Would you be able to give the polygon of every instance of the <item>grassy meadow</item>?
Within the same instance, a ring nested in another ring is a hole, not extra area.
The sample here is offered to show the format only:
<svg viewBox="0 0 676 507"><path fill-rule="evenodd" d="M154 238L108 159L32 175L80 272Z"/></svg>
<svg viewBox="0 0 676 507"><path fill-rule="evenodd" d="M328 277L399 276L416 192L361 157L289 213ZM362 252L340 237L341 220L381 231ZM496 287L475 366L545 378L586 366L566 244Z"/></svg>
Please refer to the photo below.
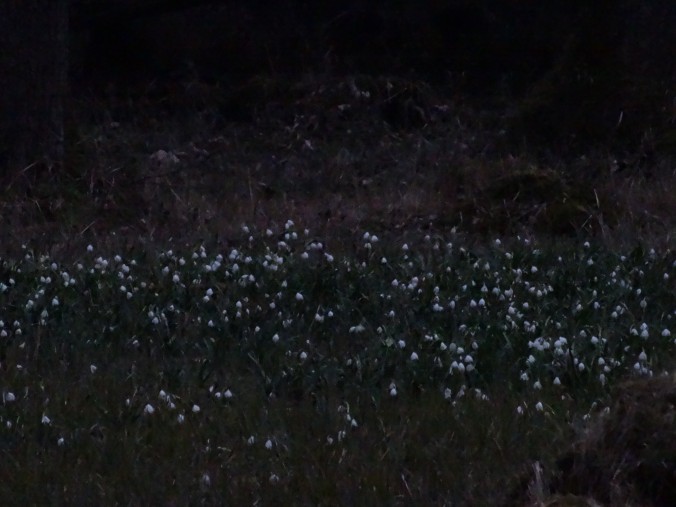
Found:
<svg viewBox="0 0 676 507"><path fill-rule="evenodd" d="M499 114L449 99L422 82L390 77L321 78L315 75L294 82L259 78L233 90L191 81L169 91L150 87L140 96L81 99L66 164L59 172L35 164L9 176L0 204L0 503L4 505L351 505L518 506L610 505L667 506L673 497L676 339L673 166L664 159L650 175L643 162L627 162L602 150L569 159L508 146Z"/></svg>
<svg viewBox="0 0 676 507"><path fill-rule="evenodd" d="M242 227L239 246L225 249L197 244L173 248L103 251L93 244L64 261L25 247L21 258L3 259L0 275L0 353L2 373L0 496L17 504L237 504L355 505L368 502L386 505L498 505L536 462L545 472L543 496L560 456L584 434L586 424L610 406L613 390L621 381L662 376L673 370L675 341L674 252L639 248L613 253L593 242L540 243L528 238L496 239L478 247L461 234L410 236L408 243L363 232L355 233L353 250L338 252L289 220L279 231Z"/></svg>

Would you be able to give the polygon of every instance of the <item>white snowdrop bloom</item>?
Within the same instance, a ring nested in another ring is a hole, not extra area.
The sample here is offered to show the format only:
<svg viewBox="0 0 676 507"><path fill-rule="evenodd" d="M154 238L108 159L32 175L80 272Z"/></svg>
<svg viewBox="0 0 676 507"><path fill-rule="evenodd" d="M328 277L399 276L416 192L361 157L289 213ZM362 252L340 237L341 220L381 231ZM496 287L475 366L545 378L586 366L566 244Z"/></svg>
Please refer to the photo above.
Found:
<svg viewBox="0 0 676 507"><path fill-rule="evenodd" d="M14 402L16 399L15 395L11 392L8 392L3 394L3 401L6 402Z"/></svg>
<svg viewBox="0 0 676 507"><path fill-rule="evenodd" d="M303 301L304 298L302 294L298 292L295 296L296 301Z"/></svg>
<svg viewBox="0 0 676 507"><path fill-rule="evenodd" d="M304 351L302 351L299 356L299 357L301 361L305 361L307 358L307 353Z"/></svg>
<svg viewBox="0 0 676 507"><path fill-rule="evenodd" d="M649 334L647 329L643 329L640 334L641 338L646 339L649 337Z"/></svg>
<svg viewBox="0 0 676 507"><path fill-rule="evenodd" d="M464 358L464 362L467 364L469 364L473 363L473 359L471 355L468 355Z"/></svg>
<svg viewBox="0 0 676 507"><path fill-rule="evenodd" d="M205 473L202 474L201 479L200 479L203 486L204 487L209 487L211 484L211 479L209 474L205 472Z"/></svg>
<svg viewBox="0 0 676 507"><path fill-rule="evenodd" d="M604 373L600 373L598 377L599 381L602 384L600 385L604 385L607 383L607 379Z"/></svg>
<svg viewBox="0 0 676 507"><path fill-rule="evenodd" d="M645 298L641 300L640 305L641 308L644 309L647 307L647 302Z"/></svg>
<svg viewBox="0 0 676 507"><path fill-rule="evenodd" d="M441 351L446 351L448 347L447 346L444 342L441 342L439 347Z"/></svg>
<svg viewBox="0 0 676 507"><path fill-rule="evenodd" d="M94 249L92 245L90 243L87 247L87 252L92 253Z"/></svg>
<svg viewBox="0 0 676 507"><path fill-rule="evenodd" d="M267 450L271 450L273 448L273 444L272 440L268 439L265 443L265 447Z"/></svg>
<svg viewBox="0 0 676 507"><path fill-rule="evenodd" d="M584 371L585 369L586 368L584 363L583 362L579 362L578 364L578 368L580 371Z"/></svg>
<svg viewBox="0 0 676 507"><path fill-rule="evenodd" d="M614 310L611 314L611 318L616 319L618 318L618 313L615 311Z"/></svg>
<svg viewBox="0 0 676 507"><path fill-rule="evenodd" d="M169 400L169 396L164 390L160 390L158 397L163 401L167 401Z"/></svg>
<svg viewBox="0 0 676 507"><path fill-rule="evenodd" d="M195 403L192 407L192 412L195 413L199 413L201 410L200 406L196 404Z"/></svg>
<svg viewBox="0 0 676 507"><path fill-rule="evenodd" d="M65 444L65 439L62 437L61 437L57 440L57 444L59 447L63 447Z"/></svg>
<svg viewBox="0 0 676 507"><path fill-rule="evenodd" d="M324 255L327 262L332 263L334 261L334 257L330 254L329 253L325 253Z"/></svg>
<svg viewBox="0 0 676 507"><path fill-rule="evenodd" d="M647 361L647 354L643 350L639 355L638 359L643 362Z"/></svg>
<svg viewBox="0 0 676 507"><path fill-rule="evenodd" d="M179 424L183 424L185 420L185 416L183 414L179 414L177 417L177 423Z"/></svg>
<svg viewBox="0 0 676 507"><path fill-rule="evenodd" d="M269 482L272 484L277 484L279 481L280 480L278 475L273 473L272 473L269 478Z"/></svg>
<svg viewBox="0 0 676 507"><path fill-rule="evenodd" d="M420 358L418 358L418 354L416 352L412 352L410 356L410 360L412 361L416 361Z"/></svg>
<svg viewBox="0 0 676 507"><path fill-rule="evenodd" d="M661 335L663 337L669 337L671 334L669 329L666 328L662 330Z"/></svg>
<svg viewBox="0 0 676 507"><path fill-rule="evenodd" d="M536 390L540 390L542 389L542 385L540 381L538 380L533 384L533 388Z"/></svg>
<svg viewBox="0 0 676 507"><path fill-rule="evenodd" d="M252 434L247 440L247 444L251 446L251 445L255 444L255 438Z"/></svg>
<svg viewBox="0 0 676 507"><path fill-rule="evenodd" d="M230 389L227 389L223 394L224 398L229 399L231 399L233 396L233 394Z"/></svg>
<svg viewBox="0 0 676 507"><path fill-rule="evenodd" d="M144 413L148 415L152 415L155 411L155 408L149 403L145 405L144 409Z"/></svg>
<svg viewBox="0 0 676 507"><path fill-rule="evenodd" d="M523 407L520 404L518 407L517 405L516 411L518 415L523 415L524 411Z"/></svg>
<svg viewBox="0 0 676 507"><path fill-rule="evenodd" d="M465 372L466 368L464 363L460 362L458 362L457 365L457 370L462 373Z"/></svg>
<svg viewBox="0 0 676 507"><path fill-rule="evenodd" d="M605 359L603 357L599 357L597 363L600 366L604 366L606 363Z"/></svg>
<svg viewBox="0 0 676 507"><path fill-rule="evenodd" d="M522 372L520 376L520 379L523 381L527 381L529 380L529 376L528 376L527 372Z"/></svg>
<svg viewBox="0 0 676 507"><path fill-rule="evenodd" d="M91 364L90 367L90 371L93 375L97 370L97 366L93 364Z"/></svg>
<svg viewBox="0 0 676 507"><path fill-rule="evenodd" d="M302 254L301 252L301 259L306 260L309 258L309 254L307 252L303 252Z"/></svg>
<svg viewBox="0 0 676 507"><path fill-rule="evenodd" d="M527 359L527 363L530 364L534 364L536 362L536 358L532 355L529 355Z"/></svg>
<svg viewBox="0 0 676 507"><path fill-rule="evenodd" d="M406 344L407 343L403 340L399 340L398 343L398 347L401 349L405 348Z"/></svg>
<svg viewBox="0 0 676 507"><path fill-rule="evenodd" d="M559 386L561 385L561 382L558 376L554 378L553 383L554 385Z"/></svg>
<svg viewBox="0 0 676 507"><path fill-rule="evenodd" d="M586 240L583 244L583 245L585 249L589 249L590 247L590 243L587 241Z"/></svg>
<svg viewBox="0 0 676 507"><path fill-rule="evenodd" d="M44 425L50 425L52 421L51 420L47 415L43 414L41 419L41 423Z"/></svg>
<svg viewBox="0 0 676 507"><path fill-rule="evenodd" d="M536 410L542 412L544 409L543 403L539 402L535 405Z"/></svg>

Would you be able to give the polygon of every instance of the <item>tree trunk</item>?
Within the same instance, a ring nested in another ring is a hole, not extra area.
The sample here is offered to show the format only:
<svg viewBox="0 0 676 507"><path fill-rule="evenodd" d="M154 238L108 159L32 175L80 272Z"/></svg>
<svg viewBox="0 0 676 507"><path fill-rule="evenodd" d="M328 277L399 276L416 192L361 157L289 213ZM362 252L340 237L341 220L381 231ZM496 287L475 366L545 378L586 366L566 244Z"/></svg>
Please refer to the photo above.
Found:
<svg viewBox="0 0 676 507"><path fill-rule="evenodd" d="M0 180L14 180L28 165L44 163L49 168L57 167L62 161L64 153L64 109L67 90L68 60L68 0L1 0L0 5Z"/></svg>

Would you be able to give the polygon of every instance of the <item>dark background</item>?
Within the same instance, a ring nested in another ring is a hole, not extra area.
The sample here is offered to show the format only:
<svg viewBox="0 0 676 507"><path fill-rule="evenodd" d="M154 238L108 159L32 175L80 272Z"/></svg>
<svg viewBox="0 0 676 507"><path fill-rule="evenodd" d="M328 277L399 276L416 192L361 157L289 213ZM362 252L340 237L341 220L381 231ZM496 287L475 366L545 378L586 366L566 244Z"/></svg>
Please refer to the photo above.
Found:
<svg viewBox="0 0 676 507"><path fill-rule="evenodd" d="M360 74L410 76L427 80L446 93L489 107L499 103L509 118L510 130L518 143L525 139L532 145L562 143L562 148L578 151L599 144L613 148L643 149L673 154L675 144L676 5L669 0L549 0L349 1L319 2L295 0L279 1L155 1L111 0L107 2L78 1L71 8L71 75L74 90L102 90L114 84L115 89L131 93L149 81L201 80L234 85L259 74L288 77L310 72L334 76Z"/></svg>

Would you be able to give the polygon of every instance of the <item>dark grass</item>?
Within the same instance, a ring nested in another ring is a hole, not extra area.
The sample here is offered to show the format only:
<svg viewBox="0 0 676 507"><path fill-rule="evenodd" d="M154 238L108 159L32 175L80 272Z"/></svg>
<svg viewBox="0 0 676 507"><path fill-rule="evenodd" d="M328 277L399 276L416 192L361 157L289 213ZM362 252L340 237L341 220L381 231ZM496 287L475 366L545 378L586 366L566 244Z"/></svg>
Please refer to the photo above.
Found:
<svg viewBox="0 0 676 507"><path fill-rule="evenodd" d="M626 379L656 377L674 368L673 337L661 335L663 328L674 330L673 175L664 170L655 181L641 174L610 174L612 155L595 153L576 165L509 153L496 132L497 116L458 105L420 82L388 79L321 80L310 76L299 83L255 81L237 94L253 94L246 121L228 119L236 94L216 88L181 96L168 113L148 97L87 105L95 114L79 123L68 169L35 175L28 168L13 177L4 198L0 314L7 335L0 338L2 377L0 495L12 504L249 504L352 505L357 504L496 505L517 491L536 461L547 469L542 495L520 495L524 503L556 492L556 463L584 433L589 418L613 403L614 387ZM568 339L561 355L528 347L537 336ZM470 353L476 370L448 371ZM392 280L408 285L415 276L420 284L412 290L393 289ZM178 163L152 157L161 149L176 155ZM571 207L550 216L551 204L572 202ZM221 267L215 272L203 271L221 253ZM492 288L515 291L501 302ZM275 272L266 268L279 256L285 260ZM365 231L379 235L380 242L364 240ZM242 274L253 275L256 282L239 284ZM64 271L78 284L64 287ZM437 294L444 312L432 311ZM650 338L638 336L645 321ZM241 257L228 259L234 247Z"/></svg>

